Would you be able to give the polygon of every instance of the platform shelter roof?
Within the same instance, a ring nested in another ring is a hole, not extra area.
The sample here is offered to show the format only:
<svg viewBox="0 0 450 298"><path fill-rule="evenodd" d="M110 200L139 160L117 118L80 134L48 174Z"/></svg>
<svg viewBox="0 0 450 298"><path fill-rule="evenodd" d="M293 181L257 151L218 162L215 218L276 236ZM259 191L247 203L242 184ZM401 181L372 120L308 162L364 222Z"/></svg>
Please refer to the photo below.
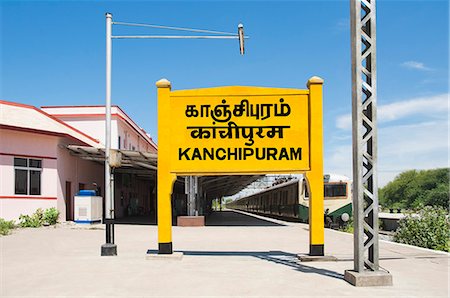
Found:
<svg viewBox="0 0 450 298"><path fill-rule="evenodd" d="M200 189L207 194L208 198L220 198L224 196L229 196L237 193L253 182L262 177L261 175L235 175L231 176L203 176L199 177L199 181ZM121 159L121 167L117 168L118 172L123 171L132 172L144 176L156 177L157 167L157 155L158 154L138 151L124 150L116 150ZM71 154L83 159L95 161L103 164L105 160L105 148L96 148L84 146L70 145L66 147L71 153ZM184 184L184 177L178 177L177 182Z"/></svg>

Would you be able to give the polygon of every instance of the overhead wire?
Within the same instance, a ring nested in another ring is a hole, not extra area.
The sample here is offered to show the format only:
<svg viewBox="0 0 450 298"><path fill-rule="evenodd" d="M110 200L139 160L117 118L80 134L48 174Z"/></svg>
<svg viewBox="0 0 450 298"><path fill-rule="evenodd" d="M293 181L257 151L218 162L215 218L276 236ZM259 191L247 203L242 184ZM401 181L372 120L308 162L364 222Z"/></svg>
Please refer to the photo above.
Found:
<svg viewBox="0 0 450 298"><path fill-rule="evenodd" d="M128 26L143 27L147 27L161 29L173 30L182 31L194 32L203 33L217 34L232 35L234 36L238 34L234 33L226 32L219 31L216 31L200 29L189 28L177 27L159 25L149 24L137 23L117 22L112 22L112 24L119 25Z"/></svg>

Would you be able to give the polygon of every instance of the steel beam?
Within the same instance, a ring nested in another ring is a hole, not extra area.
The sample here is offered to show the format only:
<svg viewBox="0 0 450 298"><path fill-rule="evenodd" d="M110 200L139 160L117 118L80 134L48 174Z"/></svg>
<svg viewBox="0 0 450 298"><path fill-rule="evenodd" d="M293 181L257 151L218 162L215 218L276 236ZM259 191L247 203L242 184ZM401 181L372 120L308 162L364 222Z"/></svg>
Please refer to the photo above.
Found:
<svg viewBox="0 0 450 298"><path fill-rule="evenodd" d="M380 270L379 261L378 218L377 147L377 115L376 38L376 0L351 0L351 37L352 59L352 120L353 166L353 197L354 231L354 270L345 270L344 279L355 286L393 286L392 276L389 272Z"/></svg>
<svg viewBox="0 0 450 298"><path fill-rule="evenodd" d="M376 58L376 39L375 0L351 0L351 37L352 59L352 127L353 149L353 197L354 219L354 271L362 272L366 269L373 271L379 270L378 223L378 196L377 173L377 125Z"/></svg>

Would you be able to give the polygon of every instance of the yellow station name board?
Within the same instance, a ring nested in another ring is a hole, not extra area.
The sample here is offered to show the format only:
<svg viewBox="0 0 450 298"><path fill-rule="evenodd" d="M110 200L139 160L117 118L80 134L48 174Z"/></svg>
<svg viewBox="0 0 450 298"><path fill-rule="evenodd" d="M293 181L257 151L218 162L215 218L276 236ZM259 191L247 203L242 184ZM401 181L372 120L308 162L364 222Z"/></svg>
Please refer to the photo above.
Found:
<svg viewBox="0 0 450 298"><path fill-rule="evenodd" d="M308 90L298 89L231 86L225 87L172 91L170 82L164 79L157 82L158 93L158 231L159 253L172 253L172 231L171 196L174 183L178 176L199 175L234 175L280 173L305 173L309 185L310 195L309 205L310 241L310 251L317 251L323 256L324 231L323 218L323 154L322 115L322 78L312 77L307 84Z"/></svg>
<svg viewBox="0 0 450 298"><path fill-rule="evenodd" d="M171 172L178 173L220 173L225 174L240 173L283 172L304 171L309 169L309 131L308 94L307 90L253 87L223 87L171 92L170 101L171 120L170 125L170 164Z"/></svg>

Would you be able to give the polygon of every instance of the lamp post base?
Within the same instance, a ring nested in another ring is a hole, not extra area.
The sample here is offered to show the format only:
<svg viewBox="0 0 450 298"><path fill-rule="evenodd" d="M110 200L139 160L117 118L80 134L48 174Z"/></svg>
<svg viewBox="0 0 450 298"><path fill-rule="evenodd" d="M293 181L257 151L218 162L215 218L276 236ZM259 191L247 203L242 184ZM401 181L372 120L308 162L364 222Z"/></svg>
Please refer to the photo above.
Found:
<svg viewBox="0 0 450 298"><path fill-rule="evenodd" d="M106 243L101 246L101 256L117 256L117 245L115 244L110 243Z"/></svg>
<svg viewBox="0 0 450 298"><path fill-rule="evenodd" d="M383 286L393 286L393 279L391 274L387 272L379 270L375 271L366 270L362 272L358 272L351 270L346 270L345 272L344 279L351 284L357 287Z"/></svg>

